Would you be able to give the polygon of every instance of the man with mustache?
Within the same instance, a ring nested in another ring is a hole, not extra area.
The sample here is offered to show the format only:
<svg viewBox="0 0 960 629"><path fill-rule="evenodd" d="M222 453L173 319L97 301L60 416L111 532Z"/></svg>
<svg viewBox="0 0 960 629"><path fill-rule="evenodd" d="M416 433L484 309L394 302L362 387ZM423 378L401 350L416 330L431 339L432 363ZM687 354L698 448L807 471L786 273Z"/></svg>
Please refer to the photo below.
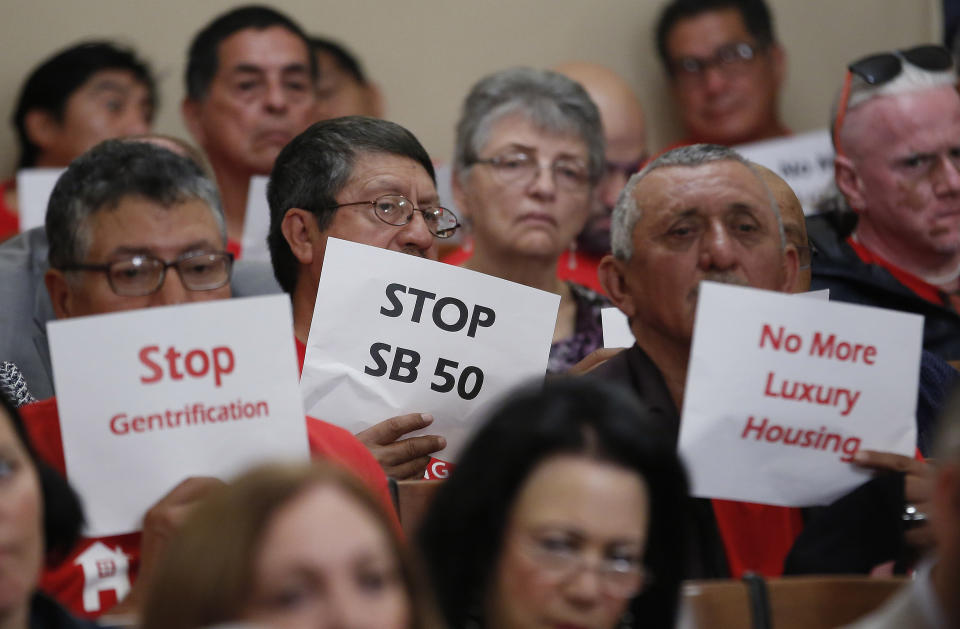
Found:
<svg viewBox="0 0 960 629"><path fill-rule="evenodd" d="M785 292L797 290L798 259L796 247L787 241L777 202L756 168L731 149L716 145L693 145L675 149L658 157L629 181L615 209L612 228L612 254L601 261L600 278L612 302L627 315L637 344L594 369L593 374L631 387L667 431L677 439L700 283L708 280ZM837 553L820 537L806 535L802 544L795 543L802 530L810 524L798 510L719 500L692 500L687 520L693 542L687 577L736 577L750 570L769 576L783 573L786 555L791 552L791 570L809 572L864 572L888 559L899 546L899 517L904 495L903 481L899 478L873 486L890 506L893 524L875 537L855 545L857 552ZM925 497L928 468L923 463L893 454L863 451L855 460L863 466L907 472L911 479L908 497L912 502ZM837 545L850 542L841 532L859 530L850 526L849 503L843 503L844 526L837 526ZM860 499L871 503L871 497L854 496L852 511L859 513ZM828 509L826 517L839 511Z"/></svg>
<svg viewBox="0 0 960 629"><path fill-rule="evenodd" d="M290 294L293 304L294 329L302 367L315 304L326 245L329 236L437 260L438 251L437 237L452 236L458 224L454 213L439 207L434 170L428 154L412 133L394 123L369 117L351 116L317 122L289 143L277 157L268 188L271 221L268 242L275 276L283 290ZM447 446L443 437L429 435L400 439L408 433L428 426L434 418L420 413L409 413L385 420L357 435L383 466L388 476L399 478L421 478L432 453Z"/></svg>
<svg viewBox="0 0 960 629"><path fill-rule="evenodd" d="M946 49L934 46L871 55L850 64L845 86L834 110L835 181L848 207L809 219L810 239L819 251L813 263L813 288L829 288L833 299L913 312L925 316L924 348L949 361L960 360L960 150L960 97L952 57Z"/></svg>
<svg viewBox="0 0 960 629"><path fill-rule="evenodd" d="M308 39L298 24L283 14L264 6L248 6L234 9L217 17L196 35L189 49L185 78L187 95L182 105L182 114L187 127L209 159L222 198L231 253L239 253L251 175L268 175L277 155L286 144L312 122L316 100L316 68Z"/></svg>

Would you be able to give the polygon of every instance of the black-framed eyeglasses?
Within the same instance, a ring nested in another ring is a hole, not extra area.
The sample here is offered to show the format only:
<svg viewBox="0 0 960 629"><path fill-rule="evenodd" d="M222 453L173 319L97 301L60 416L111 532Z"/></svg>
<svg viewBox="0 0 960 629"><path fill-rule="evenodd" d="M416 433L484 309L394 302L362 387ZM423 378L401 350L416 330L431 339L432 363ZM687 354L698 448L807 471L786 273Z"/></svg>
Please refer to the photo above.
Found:
<svg viewBox="0 0 960 629"><path fill-rule="evenodd" d="M834 145L838 154L844 155L839 141L840 131L848 108L853 75L857 76L871 86L883 85L897 78L903 70L903 62L905 61L923 70L934 72L950 70L955 64L950 52L942 46L929 44L907 49L870 55L855 61L848 66L834 124Z"/></svg>
<svg viewBox="0 0 960 629"><path fill-rule="evenodd" d="M715 67L725 74L729 75L737 72L755 59L764 47L746 42L733 42L718 47L710 57L685 56L675 60L671 64L672 71L675 78L690 81L702 79L710 67Z"/></svg>
<svg viewBox="0 0 960 629"><path fill-rule="evenodd" d="M183 254L169 262L148 254L141 254L103 264L71 264L60 267L64 271L87 271L104 273L113 292L119 296L144 296L152 294L159 290L164 283L167 269L175 268L185 288L192 291L203 291L217 289L229 283L234 254L224 251L196 251Z"/></svg>
<svg viewBox="0 0 960 629"><path fill-rule="evenodd" d="M542 166L535 154L523 151L516 151L488 158L477 158L470 163L490 166L498 180L505 185L518 185L527 186L538 177ZM569 157L559 157L548 165L552 173L555 184L560 189L576 192L586 189L590 182L590 170L585 160Z"/></svg>
<svg viewBox="0 0 960 629"><path fill-rule="evenodd" d="M419 208L415 207L411 201L402 195L383 195L372 201L362 201L340 204L327 209L337 209L343 207L359 205L368 205L373 207L375 216L384 223L394 226L403 226L408 224L412 219L415 212L420 212L430 233L439 238L443 239L451 237L460 226L457 216L449 209L438 206Z"/></svg>

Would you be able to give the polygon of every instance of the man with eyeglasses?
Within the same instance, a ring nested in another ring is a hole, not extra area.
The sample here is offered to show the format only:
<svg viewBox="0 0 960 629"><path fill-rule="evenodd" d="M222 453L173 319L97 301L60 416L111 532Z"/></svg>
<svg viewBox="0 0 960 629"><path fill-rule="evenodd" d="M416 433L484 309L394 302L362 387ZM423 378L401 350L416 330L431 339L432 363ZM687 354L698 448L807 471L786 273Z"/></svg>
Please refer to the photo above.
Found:
<svg viewBox="0 0 960 629"><path fill-rule="evenodd" d="M46 219L50 267L44 278L58 319L228 298L233 255L226 251L226 231L216 187L197 164L158 145L141 141L112 140L98 145L72 163L58 181L51 196ZM145 515L142 539L140 533L84 541L71 556L45 573L42 587L80 616L97 616L130 591L118 609L134 613L163 545L185 516L190 506L220 482L210 478L189 478L175 488ZM306 418L311 453L337 462L353 470L389 505L385 476L367 449L346 431L312 418ZM21 410L30 437L41 458L62 474L66 473L56 397L23 406ZM125 556L103 579L111 583L126 582L128 588L108 589L103 597L83 595L97 590L98 580L84 569L82 553L99 543ZM139 579L131 591L128 584L139 568Z"/></svg>
<svg viewBox="0 0 960 629"><path fill-rule="evenodd" d="M785 73L785 52L776 41L769 9L763 0L674 0L661 12L656 33L658 54L669 79L686 137L675 145L705 142L730 146L788 135L789 131L780 119L778 100Z"/></svg>
<svg viewBox="0 0 960 629"><path fill-rule="evenodd" d="M350 116L318 122L292 140L278 155L268 187L271 221L268 242L275 275L282 289L290 294L293 304L294 329L302 367L316 300L337 297L317 294L327 239L333 237L437 260L439 239L451 237L460 225L453 212L439 206L433 166L424 148L410 132L394 123L368 117ZM397 478L421 478L432 454L446 446L442 437L431 435L403 438L407 433L427 427L433 417L419 413L408 413L384 420L356 436L369 448L389 476Z"/></svg>
<svg viewBox="0 0 960 629"><path fill-rule="evenodd" d="M594 189L591 214L576 240L574 250L567 261L561 260L558 266L558 277L580 283L594 290L603 292L596 274L601 258L610 251L610 218L618 197L630 176L639 171L648 158L645 118L640 102L632 88L624 79L608 68L590 62L569 62L553 69L579 83L587 92L599 110L605 141L605 167L603 175Z"/></svg>
<svg viewBox="0 0 960 629"><path fill-rule="evenodd" d="M832 125L835 150L835 182L848 207L808 219L809 234L818 251L813 264L813 288L830 288L832 299L914 312L925 316L924 348L947 360L960 360L960 147L960 98L953 61L947 49L929 45L868 56L850 64L834 110Z"/></svg>
<svg viewBox="0 0 960 629"><path fill-rule="evenodd" d="M630 180L614 212L612 236L613 254L604 258L599 272L612 302L627 315L637 343L593 370L590 374L628 386L673 437L678 437L700 281L709 280L789 293L803 287L797 280L798 255L781 231L784 222L759 171L733 150L717 145L693 145L670 150L654 160ZM884 452L860 451L855 461L868 469L903 472L908 476L875 479L817 514L793 509L720 500L693 500L689 523L694 539L688 578L740 577L747 570L774 577L784 572L866 572L900 552L903 500L924 502L930 468L919 461Z"/></svg>

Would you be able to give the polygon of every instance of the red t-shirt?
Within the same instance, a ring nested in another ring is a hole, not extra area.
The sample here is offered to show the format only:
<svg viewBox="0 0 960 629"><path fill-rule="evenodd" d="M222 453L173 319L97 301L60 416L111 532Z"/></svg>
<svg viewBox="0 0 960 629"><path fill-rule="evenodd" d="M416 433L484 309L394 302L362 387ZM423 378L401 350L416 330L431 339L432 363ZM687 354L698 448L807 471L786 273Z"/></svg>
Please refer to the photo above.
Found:
<svg viewBox="0 0 960 629"><path fill-rule="evenodd" d="M15 235L19 232L19 215L11 208L7 205L5 200L7 191L15 186L15 179L9 179L0 183L0 243Z"/></svg>
<svg viewBox="0 0 960 629"><path fill-rule="evenodd" d="M594 256L578 251L572 252L568 250L562 253L557 264L556 274L559 279L576 283L587 287L600 294L605 295L605 292L599 281L598 274L598 268L603 256ZM472 255L472 249L467 249L461 246L443 257L441 261L450 265L458 266L469 260Z"/></svg>
<svg viewBox="0 0 960 629"><path fill-rule="evenodd" d="M79 617L96 618L107 611L127 594L139 568L140 554L140 532L123 535L81 539L69 557L57 566L45 567L39 587ZM384 472L367 448L346 430L314 418L306 417L311 456L332 461L350 470L366 483L381 501L399 532L400 526L395 512ZM40 458L66 478L66 471L56 398L51 398L19 408L30 439Z"/></svg>

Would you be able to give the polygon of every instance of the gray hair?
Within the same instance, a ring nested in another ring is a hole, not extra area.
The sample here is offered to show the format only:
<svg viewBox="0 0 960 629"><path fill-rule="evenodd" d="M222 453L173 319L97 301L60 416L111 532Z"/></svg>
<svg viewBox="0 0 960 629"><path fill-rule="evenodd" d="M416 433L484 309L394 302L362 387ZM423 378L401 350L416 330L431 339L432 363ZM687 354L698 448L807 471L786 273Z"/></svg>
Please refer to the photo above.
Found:
<svg viewBox="0 0 960 629"><path fill-rule="evenodd" d="M73 161L56 183L48 204L45 222L49 245L48 262L53 269L83 262L90 244L90 218L97 212L114 209L127 196L146 198L168 208L195 198L208 206L217 224L222 240L226 245L226 230L220 198L215 185L197 163L170 150L142 140L115 139L102 142Z"/></svg>
<svg viewBox="0 0 960 629"><path fill-rule="evenodd" d="M681 147L665 152L631 177L620 194L611 218L611 242L612 252L615 257L622 260L629 260L633 254L633 232L641 216L641 211L637 203L634 192L639 183L652 172L661 168L675 166L695 167L715 162L730 161L742 164L752 172L765 191L777 221L781 247L785 246L786 241L779 208L770 190L750 161L732 149L723 146L710 144L697 144Z"/></svg>
<svg viewBox="0 0 960 629"><path fill-rule="evenodd" d="M877 85L870 84L857 74L851 74L849 91L846 108L847 113L876 98L896 96L948 86L957 87L957 76L953 67L947 70L927 70L914 65L908 61L897 50L890 53L899 57L902 64L901 72L893 80ZM837 90L832 104L830 118L831 139L836 151L836 125L843 92L843 87Z"/></svg>
<svg viewBox="0 0 960 629"><path fill-rule="evenodd" d="M491 129L496 122L509 115L520 114L526 117L537 127L548 132L579 137L587 147L589 171L592 183L596 183L602 176L605 162L604 136L598 109L580 84L556 72L525 67L519 67L501 71L484 78L474 85L464 102L456 133L453 167L454 175L461 178L478 159L479 153L488 141Z"/></svg>

